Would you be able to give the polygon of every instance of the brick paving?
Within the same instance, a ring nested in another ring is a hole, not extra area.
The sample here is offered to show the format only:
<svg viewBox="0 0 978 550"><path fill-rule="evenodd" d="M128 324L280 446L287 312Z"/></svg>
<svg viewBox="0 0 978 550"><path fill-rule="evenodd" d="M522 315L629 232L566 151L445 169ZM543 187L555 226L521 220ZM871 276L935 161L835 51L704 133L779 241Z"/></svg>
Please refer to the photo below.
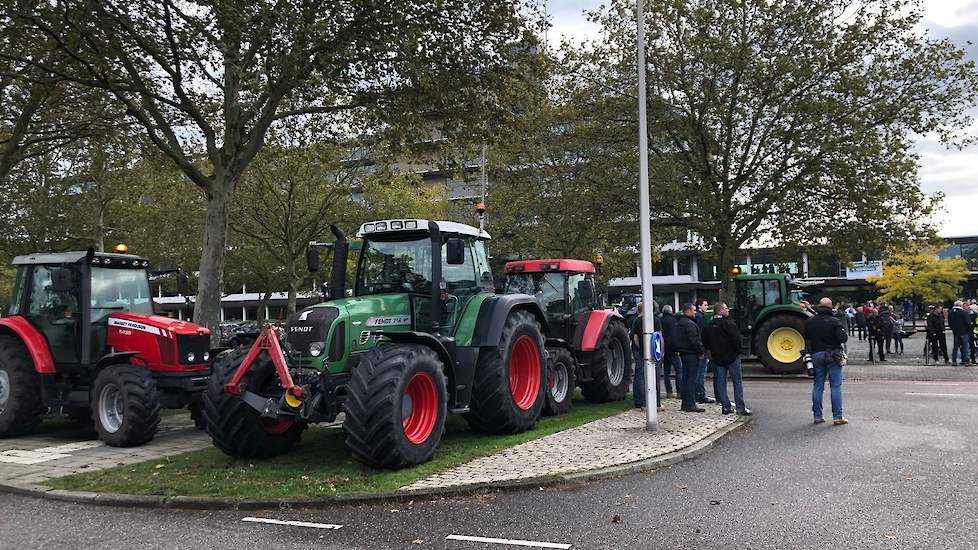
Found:
<svg viewBox="0 0 978 550"><path fill-rule="evenodd" d="M656 457L689 447L737 421L735 415L721 415L719 405L703 405L708 411L703 413L685 413L678 411L679 401L668 398L665 402L668 411L659 413L659 430L653 434L645 431L645 412L635 409L512 447L490 456L477 459L447 471L433 475L401 488L406 491L515 481L548 476L563 475L623 465Z"/></svg>
<svg viewBox="0 0 978 550"><path fill-rule="evenodd" d="M210 447L210 438L202 431L195 428L188 415L163 417L160 430L152 442L142 446L126 448L109 447L96 439L94 433L67 431L8 439L0 439L0 483L10 483L20 485L37 485L49 479L81 472L87 472L162 458L167 456Z"/></svg>

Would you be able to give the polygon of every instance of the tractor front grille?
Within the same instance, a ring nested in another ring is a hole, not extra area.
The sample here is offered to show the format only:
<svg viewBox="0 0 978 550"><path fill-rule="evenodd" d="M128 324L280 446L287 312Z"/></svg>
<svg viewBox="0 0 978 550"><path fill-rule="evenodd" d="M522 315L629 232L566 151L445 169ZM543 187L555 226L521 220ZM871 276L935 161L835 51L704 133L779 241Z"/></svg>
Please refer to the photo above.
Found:
<svg viewBox="0 0 978 550"><path fill-rule="evenodd" d="M330 328L339 315L339 310L334 307L317 307L299 312L289 320L286 326L286 340L291 350L301 355L308 355L310 343L325 342Z"/></svg>
<svg viewBox="0 0 978 550"><path fill-rule="evenodd" d="M205 362L204 358L204 354L210 351L210 335L177 335L178 360L180 365L200 364ZM187 359L192 352L194 358L192 361Z"/></svg>

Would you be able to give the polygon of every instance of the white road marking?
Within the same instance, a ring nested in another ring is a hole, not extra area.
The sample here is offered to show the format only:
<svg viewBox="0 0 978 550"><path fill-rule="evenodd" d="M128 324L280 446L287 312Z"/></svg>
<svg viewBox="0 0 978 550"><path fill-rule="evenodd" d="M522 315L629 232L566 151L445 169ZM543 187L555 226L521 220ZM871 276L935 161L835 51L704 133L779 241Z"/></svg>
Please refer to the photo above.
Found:
<svg viewBox="0 0 978 550"><path fill-rule="evenodd" d="M477 542L517 546L543 548L563 549L564 550L571 548L570 544L542 542L523 540L518 540L469 536L452 534L446 537L446 540L451 540Z"/></svg>
<svg viewBox="0 0 978 550"><path fill-rule="evenodd" d="M978 398L978 395L974 394L941 393L912 392L908 392L904 395L917 396L923 396L946 397L957 397L974 398Z"/></svg>
<svg viewBox="0 0 978 550"><path fill-rule="evenodd" d="M31 465L49 461L68 457L70 455L64 454L39 452L37 451L18 449L13 449L0 452L0 462L24 465Z"/></svg>
<svg viewBox="0 0 978 550"><path fill-rule="evenodd" d="M85 441L35 449L39 452L50 453L58 453L62 454L99 447L103 446L105 444L100 441L94 440L96 441Z"/></svg>
<svg viewBox="0 0 978 550"><path fill-rule="evenodd" d="M261 523L289 526L311 528L336 530L342 528L342 525L332 524L315 523L298 521L279 520L266 518L250 517L246 517L240 520L244 522Z"/></svg>

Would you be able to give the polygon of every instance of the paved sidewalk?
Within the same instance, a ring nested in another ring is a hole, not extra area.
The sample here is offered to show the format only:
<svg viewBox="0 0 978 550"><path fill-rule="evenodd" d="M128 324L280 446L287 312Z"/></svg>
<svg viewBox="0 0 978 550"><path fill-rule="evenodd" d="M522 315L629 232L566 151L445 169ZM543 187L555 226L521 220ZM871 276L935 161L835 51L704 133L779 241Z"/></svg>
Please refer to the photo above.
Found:
<svg viewBox="0 0 978 550"><path fill-rule="evenodd" d="M735 415L721 415L719 405L703 405L708 411L703 413L686 413L678 411L679 400L666 399L667 411L659 413L660 429L654 433L645 432L645 412L635 409L506 449L493 455L474 460L447 471L433 475L401 488L405 492L451 487L511 482L551 476L559 476L620 466L654 458L687 448L739 421Z"/></svg>
<svg viewBox="0 0 978 550"><path fill-rule="evenodd" d="M204 431L196 429L188 415L164 417L161 422L161 428L154 440L143 446L123 448L110 447L95 439L95 433L81 433L77 430L0 440L0 483L9 483L21 485L38 485L49 479L75 473L92 471L145 461L209 447L212 443Z"/></svg>

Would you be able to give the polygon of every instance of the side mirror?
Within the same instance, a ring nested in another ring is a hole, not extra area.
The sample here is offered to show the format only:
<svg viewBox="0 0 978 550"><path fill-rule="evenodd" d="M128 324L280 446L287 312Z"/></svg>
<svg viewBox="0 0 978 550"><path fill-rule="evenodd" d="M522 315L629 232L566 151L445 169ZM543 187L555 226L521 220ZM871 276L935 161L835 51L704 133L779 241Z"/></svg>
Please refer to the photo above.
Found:
<svg viewBox="0 0 978 550"><path fill-rule="evenodd" d="M593 302L594 298L594 289L592 281L588 280L583 280L578 283L578 296L582 303L589 304Z"/></svg>
<svg viewBox="0 0 978 550"><path fill-rule="evenodd" d="M464 254L465 250L464 241L459 238L448 238L446 244L446 262L450 265L459 265L464 264Z"/></svg>
<svg viewBox="0 0 978 550"><path fill-rule="evenodd" d="M190 295L189 282L189 276L185 272L179 271L176 276L177 293L183 296L187 296Z"/></svg>
<svg viewBox="0 0 978 550"><path fill-rule="evenodd" d="M71 292L76 289L75 280L71 269L67 268L56 268L51 272L52 286L52 291L60 293Z"/></svg>
<svg viewBox="0 0 978 550"><path fill-rule="evenodd" d="M319 270L320 262L320 257L318 249L314 247L310 246L306 252L306 257L307 269L310 273L314 273Z"/></svg>

